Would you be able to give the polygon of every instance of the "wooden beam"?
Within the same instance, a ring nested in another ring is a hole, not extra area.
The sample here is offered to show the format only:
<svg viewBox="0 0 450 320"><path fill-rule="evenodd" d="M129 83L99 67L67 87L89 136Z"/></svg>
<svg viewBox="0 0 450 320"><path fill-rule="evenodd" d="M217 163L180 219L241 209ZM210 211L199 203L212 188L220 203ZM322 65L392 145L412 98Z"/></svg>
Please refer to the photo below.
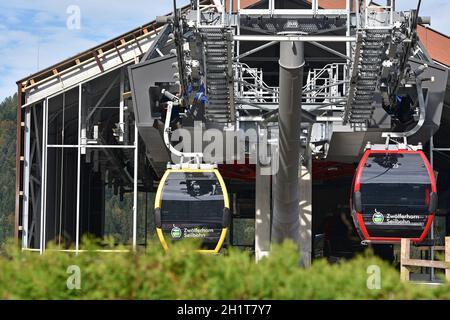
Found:
<svg viewBox="0 0 450 320"><path fill-rule="evenodd" d="M421 267L432 268L445 269L450 268L450 266L447 262L441 261L429 260L409 259L404 259L402 263L403 266L410 266Z"/></svg>
<svg viewBox="0 0 450 320"><path fill-rule="evenodd" d="M102 72L104 72L104 68L98 56L96 51L93 51L92 53L95 59L97 64L101 71Z"/></svg>
<svg viewBox="0 0 450 320"><path fill-rule="evenodd" d="M158 32L156 28L155 24L152 24L152 27L155 34L158 35Z"/></svg>
<svg viewBox="0 0 450 320"><path fill-rule="evenodd" d="M120 59L123 64L124 60L121 54L119 49L118 48L116 44L116 42L114 42L114 44L115 50Z"/></svg>
<svg viewBox="0 0 450 320"><path fill-rule="evenodd" d="M445 240L445 260L449 266L448 267L445 271L446 280L449 282L450 282L450 237L446 237Z"/></svg>
<svg viewBox="0 0 450 320"><path fill-rule="evenodd" d="M144 54L144 53L139 43L139 39L138 41L135 34L133 34L134 40L134 41L137 45L141 53L141 55Z"/></svg>
<svg viewBox="0 0 450 320"><path fill-rule="evenodd" d="M123 95L123 99L130 99L132 98L132 94L131 91L127 91L129 92L124 92Z"/></svg>
<svg viewBox="0 0 450 320"><path fill-rule="evenodd" d="M420 251L428 251L432 249L435 251L445 251L445 246L420 246L416 248Z"/></svg>
<svg viewBox="0 0 450 320"><path fill-rule="evenodd" d="M428 260L410 259L406 259L402 261L404 266L417 267L429 268L444 269L450 268L450 266L447 262L443 261Z"/></svg>
<svg viewBox="0 0 450 320"><path fill-rule="evenodd" d="M409 281L410 276L409 271L409 269L405 266L404 262L405 262L410 259L410 240L408 239L401 239L401 248L400 275L401 281Z"/></svg>

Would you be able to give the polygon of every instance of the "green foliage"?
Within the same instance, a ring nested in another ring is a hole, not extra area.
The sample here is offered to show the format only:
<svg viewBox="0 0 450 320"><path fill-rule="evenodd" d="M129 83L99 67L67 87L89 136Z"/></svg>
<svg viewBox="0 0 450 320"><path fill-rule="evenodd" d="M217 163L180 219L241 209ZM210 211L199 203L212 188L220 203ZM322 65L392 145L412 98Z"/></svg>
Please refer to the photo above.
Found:
<svg viewBox="0 0 450 320"><path fill-rule="evenodd" d="M193 252L194 244L182 244L174 246L170 252L164 254L157 243L151 243L147 251L136 253L109 253L85 252L78 255L63 253L47 252L42 256L35 253L21 252L12 245L6 247L0 257L0 299L436 299L450 299L450 285L433 288L427 288L400 282L398 273L393 267L370 254L366 254L347 262L331 265L324 261L317 261L309 270L298 267L299 257L294 246L290 242L274 248L270 257L257 264L250 254L234 249L221 256L213 256L203 255ZM81 290L71 290L67 289L67 268L72 265L80 266L81 273ZM379 266L381 273L381 289L370 290L367 286L368 273L367 268L371 265ZM84 239L84 247L92 250L98 247L95 241Z"/></svg>
<svg viewBox="0 0 450 320"><path fill-rule="evenodd" d="M15 203L15 163L16 141L16 122L17 100L17 94L12 97L7 98L2 102L0 104L0 166L1 170L0 175L0 244L13 235L13 231Z"/></svg>

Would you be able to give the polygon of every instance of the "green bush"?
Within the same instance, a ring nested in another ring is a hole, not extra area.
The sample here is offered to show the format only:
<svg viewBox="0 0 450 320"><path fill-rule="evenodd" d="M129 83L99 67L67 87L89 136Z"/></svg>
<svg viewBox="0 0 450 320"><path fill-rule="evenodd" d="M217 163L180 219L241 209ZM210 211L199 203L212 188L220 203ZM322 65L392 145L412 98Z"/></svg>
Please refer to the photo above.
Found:
<svg viewBox="0 0 450 320"><path fill-rule="evenodd" d="M398 273L392 266L368 253L347 262L331 265L324 261L316 261L310 269L299 268L299 257L293 245L288 243L275 247L268 258L257 264L250 254L234 249L229 250L226 255L216 256L201 255L192 251L193 244L176 245L169 253L163 253L158 245L154 242L146 252L132 253L109 253L87 252L77 255L65 253L48 252L41 256L35 253L22 252L13 245L5 246L0 256L0 299L437 299L450 299L450 285L440 286L434 289L400 282ZM67 280L70 275L66 271L70 265L79 265L81 272L81 290L68 290ZM369 275L366 269L371 265L379 266L381 273L381 289L368 290L367 281ZM84 248L95 249L97 244L91 241L85 240Z"/></svg>

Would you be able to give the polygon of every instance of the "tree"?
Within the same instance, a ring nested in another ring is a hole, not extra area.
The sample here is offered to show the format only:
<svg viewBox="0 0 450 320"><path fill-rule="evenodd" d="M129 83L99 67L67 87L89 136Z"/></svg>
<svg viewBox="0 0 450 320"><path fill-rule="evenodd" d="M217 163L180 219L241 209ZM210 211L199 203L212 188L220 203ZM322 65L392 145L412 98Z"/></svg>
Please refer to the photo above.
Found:
<svg viewBox="0 0 450 320"><path fill-rule="evenodd" d="M15 199L15 163L16 141L16 123L17 99L17 93L14 96L6 98L0 105L0 185L0 245L8 238L13 237L14 223Z"/></svg>

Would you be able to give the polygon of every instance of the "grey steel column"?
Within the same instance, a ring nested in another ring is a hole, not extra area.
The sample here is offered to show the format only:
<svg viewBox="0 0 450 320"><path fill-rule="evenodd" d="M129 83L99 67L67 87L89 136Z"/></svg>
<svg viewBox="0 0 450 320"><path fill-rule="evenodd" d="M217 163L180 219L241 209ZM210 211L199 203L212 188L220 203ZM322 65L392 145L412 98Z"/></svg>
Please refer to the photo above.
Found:
<svg viewBox="0 0 450 320"><path fill-rule="evenodd" d="M255 258L257 262L269 254L270 248L271 220L270 214L271 212L271 175L267 174L272 171L271 162L267 166L268 160L268 148L263 147L267 146L269 133L267 127L258 127L258 135L255 186Z"/></svg>
<svg viewBox="0 0 450 320"><path fill-rule="evenodd" d="M304 50L303 42L280 42L280 77L279 84L280 88L279 97L279 168L274 180L273 201L274 201L272 231L272 242L280 242L287 239L292 239L295 243L300 244L300 233L299 206L300 198L298 173L299 172L301 121L300 117L303 80Z"/></svg>

